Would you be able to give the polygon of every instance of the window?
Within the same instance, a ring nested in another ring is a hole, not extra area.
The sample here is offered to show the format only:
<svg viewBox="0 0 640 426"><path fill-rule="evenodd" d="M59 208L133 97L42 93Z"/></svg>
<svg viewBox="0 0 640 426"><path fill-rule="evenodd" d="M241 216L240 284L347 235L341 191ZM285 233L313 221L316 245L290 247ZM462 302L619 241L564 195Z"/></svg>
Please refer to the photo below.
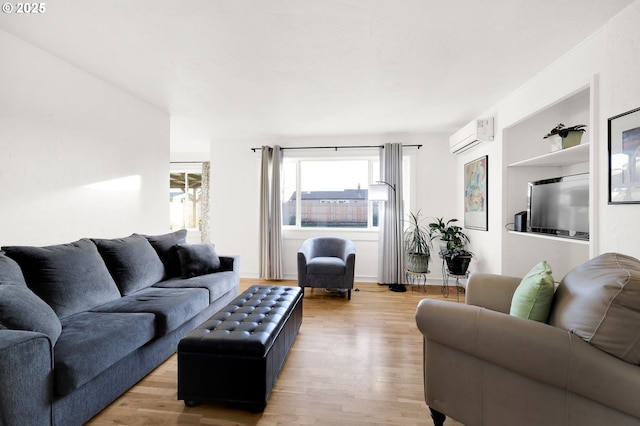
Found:
<svg viewBox="0 0 640 426"><path fill-rule="evenodd" d="M305 228L321 227L342 228L366 228L378 226L378 217L379 203L368 201L368 184L379 179L379 160L375 158L354 158L335 160L301 159L285 159L283 170L282 218L284 226L295 226Z"/></svg>
<svg viewBox="0 0 640 426"><path fill-rule="evenodd" d="M170 183L170 230L176 230L185 228L190 229L195 229L199 228L201 222L202 182L202 176L201 163L182 166L178 164L171 164Z"/></svg>

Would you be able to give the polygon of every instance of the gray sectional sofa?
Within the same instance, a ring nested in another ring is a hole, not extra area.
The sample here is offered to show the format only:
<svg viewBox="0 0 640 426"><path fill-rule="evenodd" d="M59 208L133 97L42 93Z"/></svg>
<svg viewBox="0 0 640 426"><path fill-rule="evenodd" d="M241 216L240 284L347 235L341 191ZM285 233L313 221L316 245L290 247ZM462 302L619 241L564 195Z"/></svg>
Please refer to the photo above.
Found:
<svg viewBox="0 0 640 426"><path fill-rule="evenodd" d="M81 425L113 401L176 351L179 340L235 298L239 288L239 258L235 256L217 256L212 244L185 244L186 230L151 237L135 234L121 239L83 239L71 243L44 247L5 246L0 253L0 391L0 425Z"/></svg>

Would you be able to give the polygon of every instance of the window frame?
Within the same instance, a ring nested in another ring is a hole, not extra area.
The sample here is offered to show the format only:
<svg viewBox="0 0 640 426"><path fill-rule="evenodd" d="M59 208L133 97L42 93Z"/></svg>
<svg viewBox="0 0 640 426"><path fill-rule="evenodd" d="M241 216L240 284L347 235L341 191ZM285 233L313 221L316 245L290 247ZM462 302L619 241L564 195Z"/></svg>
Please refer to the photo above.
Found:
<svg viewBox="0 0 640 426"><path fill-rule="evenodd" d="M285 167L284 163L295 163L295 169L296 177L295 181L296 201L296 225L285 225L283 217L281 222L283 231L309 232L318 231L325 232L329 230L334 233L355 232L379 232L380 224L373 226L374 203L383 203L379 201L367 200L367 227L335 227L329 226L307 227L301 226L302 216L300 212L302 211L301 164L306 161L337 161L364 160L368 161L368 167L367 186L379 180L379 164L380 160L379 151L374 152L370 152L346 153L340 152L339 156L315 155L314 154L289 156L283 157L283 175ZM409 211L413 198L412 190L415 173L413 165L413 155L406 152L403 156L404 169L403 182L403 198L405 211ZM284 204L285 185L282 181L282 201Z"/></svg>

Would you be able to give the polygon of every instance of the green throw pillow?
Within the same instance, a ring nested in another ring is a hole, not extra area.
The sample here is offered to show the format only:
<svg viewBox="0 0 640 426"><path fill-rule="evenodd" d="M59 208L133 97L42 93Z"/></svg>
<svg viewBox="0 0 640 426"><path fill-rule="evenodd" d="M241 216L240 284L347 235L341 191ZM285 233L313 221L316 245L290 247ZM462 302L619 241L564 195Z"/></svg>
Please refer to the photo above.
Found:
<svg viewBox="0 0 640 426"><path fill-rule="evenodd" d="M549 265L546 261L542 261L531 269L528 274L524 277L514 293L512 300L510 311L510 315L542 322L546 322L548 318L555 290L554 280L552 276L552 271Z"/></svg>

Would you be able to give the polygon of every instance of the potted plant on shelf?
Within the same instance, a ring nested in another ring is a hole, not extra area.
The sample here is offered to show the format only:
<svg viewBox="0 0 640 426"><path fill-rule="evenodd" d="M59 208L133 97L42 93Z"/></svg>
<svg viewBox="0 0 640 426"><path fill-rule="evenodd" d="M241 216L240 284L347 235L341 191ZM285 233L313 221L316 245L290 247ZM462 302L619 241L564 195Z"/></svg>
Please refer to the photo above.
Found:
<svg viewBox="0 0 640 426"><path fill-rule="evenodd" d="M586 129L585 130L586 125L577 125L566 128L564 124L560 123L547 134L543 139L549 139L551 152L556 151L574 146L580 145L582 136Z"/></svg>
<svg viewBox="0 0 640 426"><path fill-rule="evenodd" d="M411 272L422 273L428 272L433 237L429 227L422 226L421 211L414 213L410 211L408 222L408 226L404 234L404 246L406 254L407 264L407 270Z"/></svg>
<svg viewBox="0 0 640 426"><path fill-rule="evenodd" d="M440 254L445 260L450 274L457 275L465 275L467 271L470 261L474 254L467 249L467 245L470 241L468 236L464 233L462 228L454 223L459 220L454 218L445 222L443 218L436 218L435 221L429 224L430 231L433 236L439 236L441 243L440 250Z"/></svg>

